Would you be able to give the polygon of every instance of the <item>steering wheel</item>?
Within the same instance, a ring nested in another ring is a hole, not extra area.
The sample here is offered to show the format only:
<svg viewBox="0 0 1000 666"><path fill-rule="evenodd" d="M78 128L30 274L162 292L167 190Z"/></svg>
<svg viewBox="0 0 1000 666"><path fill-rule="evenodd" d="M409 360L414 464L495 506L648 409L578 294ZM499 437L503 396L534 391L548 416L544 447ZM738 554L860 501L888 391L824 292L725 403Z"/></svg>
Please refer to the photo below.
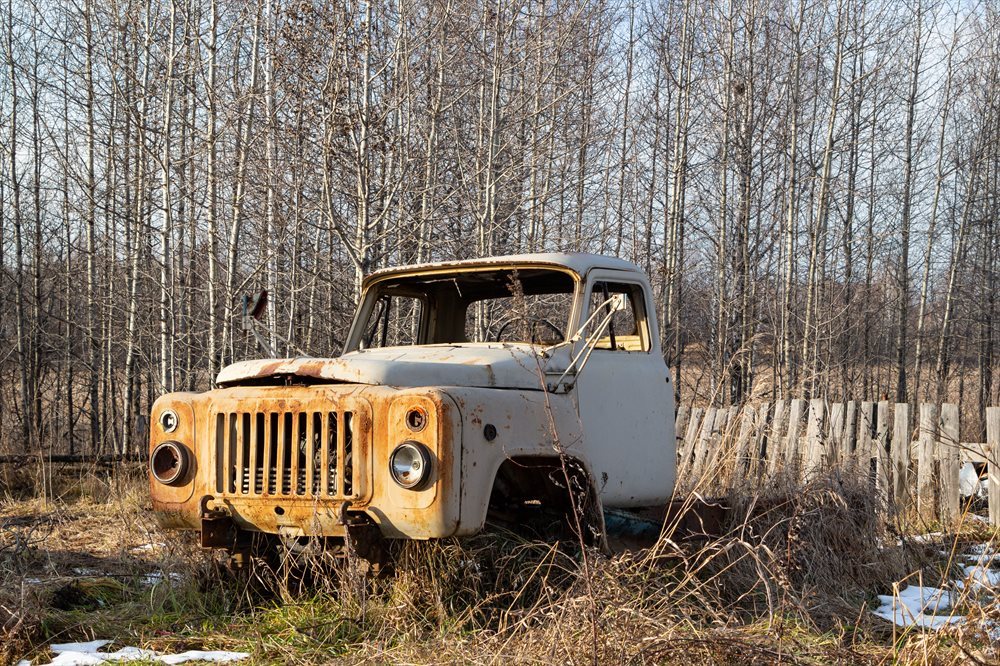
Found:
<svg viewBox="0 0 1000 666"><path fill-rule="evenodd" d="M560 340L565 339L565 335L558 327L548 320L542 317L522 316L516 316L510 318L504 323L501 326L494 337L494 342L500 342L503 335L510 325L517 321L523 321L528 322L531 326L532 344L537 342L535 334L535 327L540 324L546 327L556 334Z"/></svg>

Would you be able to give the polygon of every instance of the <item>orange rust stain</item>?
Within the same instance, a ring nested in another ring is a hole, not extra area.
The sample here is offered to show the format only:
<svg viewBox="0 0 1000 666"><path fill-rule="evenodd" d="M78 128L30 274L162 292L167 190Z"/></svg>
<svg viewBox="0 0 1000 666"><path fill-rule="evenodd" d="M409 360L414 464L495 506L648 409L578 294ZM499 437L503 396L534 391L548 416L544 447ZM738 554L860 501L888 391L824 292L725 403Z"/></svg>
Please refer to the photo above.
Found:
<svg viewBox="0 0 1000 666"><path fill-rule="evenodd" d="M276 373L277 369L283 364L280 360L275 362L269 363L261 367L259 374L263 376L271 375Z"/></svg>

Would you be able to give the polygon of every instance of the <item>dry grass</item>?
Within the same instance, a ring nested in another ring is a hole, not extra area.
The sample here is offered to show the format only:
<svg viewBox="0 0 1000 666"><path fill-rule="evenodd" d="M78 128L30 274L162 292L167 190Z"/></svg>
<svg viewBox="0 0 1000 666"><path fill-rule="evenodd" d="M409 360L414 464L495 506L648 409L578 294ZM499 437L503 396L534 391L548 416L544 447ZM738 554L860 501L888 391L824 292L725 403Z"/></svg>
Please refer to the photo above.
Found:
<svg viewBox="0 0 1000 666"><path fill-rule="evenodd" d="M997 657L977 620L997 617L995 605L970 599L963 602L973 621L945 632L900 632L867 612L875 598L909 573L933 586L952 573L937 544L898 541L899 532L863 481L830 473L802 485L776 479L766 488L733 488L731 516L723 535L699 542L684 542L669 532L649 551L606 557L591 552L588 581L575 545L532 542L499 532L467 540L398 544L393 576L362 578L348 564L326 565L305 589L245 575L232 578L185 536L159 533L148 517L143 481L136 478L94 479L49 501L8 498L0 504L0 664L27 655L47 657L44 645L52 641L103 638L154 649L223 648L250 651L253 663L726 663L949 663L995 662ZM967 530L956 538L981 540L989 535ZM150 586L147 575L163 575Z"/></svg>

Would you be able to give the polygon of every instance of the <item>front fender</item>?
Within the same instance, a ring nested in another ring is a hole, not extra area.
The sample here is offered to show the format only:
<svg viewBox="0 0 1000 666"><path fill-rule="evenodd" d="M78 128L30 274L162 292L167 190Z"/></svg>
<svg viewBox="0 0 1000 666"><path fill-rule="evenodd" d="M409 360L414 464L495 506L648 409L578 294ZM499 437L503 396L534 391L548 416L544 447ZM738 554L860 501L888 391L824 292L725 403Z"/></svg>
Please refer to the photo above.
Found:
<svg viewBox="0 0 1000 666"><path fill-rule="evenodd" d="M564 454L579 461L589 475L590 471L583 449L582 432L575 405L569 396L538 391L450 387L445 390L458 406L462 421L461 488L461 505L458 535L472 535L484 528L495 477L501 465L510 458L529 456L550 457Z"/></svg>

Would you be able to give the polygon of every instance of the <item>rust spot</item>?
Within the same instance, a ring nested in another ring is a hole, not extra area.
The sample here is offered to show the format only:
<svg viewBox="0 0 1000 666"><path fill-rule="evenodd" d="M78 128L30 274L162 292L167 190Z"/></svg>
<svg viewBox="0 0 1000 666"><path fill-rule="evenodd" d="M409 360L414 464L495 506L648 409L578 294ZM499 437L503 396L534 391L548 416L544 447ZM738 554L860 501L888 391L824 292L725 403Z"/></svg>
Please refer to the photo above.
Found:
<svg viewBox="0 0 1000 666"><path fill-rule="evenodd" d="M282 361L276 361L267 364L262 367L260 371L260 375L265 376L276 374L278 368L282 365Z"/></svg>

